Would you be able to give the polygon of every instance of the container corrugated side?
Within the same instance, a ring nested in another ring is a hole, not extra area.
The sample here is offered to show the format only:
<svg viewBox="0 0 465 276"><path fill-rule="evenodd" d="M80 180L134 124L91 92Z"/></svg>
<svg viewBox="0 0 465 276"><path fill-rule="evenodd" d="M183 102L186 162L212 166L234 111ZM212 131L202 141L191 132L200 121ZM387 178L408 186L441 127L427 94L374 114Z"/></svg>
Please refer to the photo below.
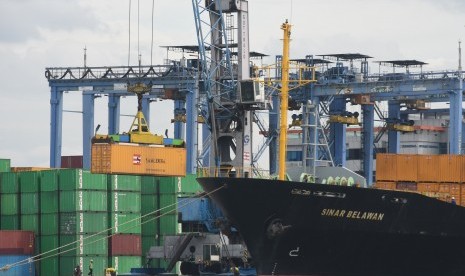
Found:
<svg viewBox="0 0 465 276"><path fill-rule="evenodd" d="M164 147L143 146L126 144L99 144L97 143L92 145L92 158L91 171L97 173L112 173L144 175L173 176L184 176L186 173L186 151L184 148Z"/></svg>
<svg viewBox="0 0 465 276"><path fill-rule="evenodd" d="M51 275L51 276L55 275L59 275L59 259L56 255L55 257L49 257L40 261L40 276L45 275Z"/></svg>
<svg viewBox="0 0 465 276"><path fill-rule="evenodd" d="M158 194L159 192L159 187L160 179L159 177L151 176L147 176L143 175L142 177L141 175L141 194Z"/></svg>
<svg viewBox="0 0 465 276"><path fill-rule="evenodd" d="M21 215L21 230L32 231L37 235L39 234L40 228L39 214L30 214L26 215Z"/></svg>
<svg viewBox="0 0 465 276"><path fill-rule="evenodd" d="M19 194L0 194L0 214L3 215L15 215L19 214Z"/></svg>
<svg viewBox="0 0 465 276"><path fill-rule="evenodd" d="M57 213L47 213L45 214L41 214L40 219L40 224L41 232L40 230L41 235L57 235L59 232L59 214Z"/></svg>
<svg viewBox="0 0 465 276"><path fill-rule="evenodd" d="M23 193L37 193L40 189L40 172L36 171L32 171L30 172L22 172L18 173L18 181L20 188L20 192Z"/></svg>
<svg viewBox="0 0 465 276"><path fill-rule="evenodd" d="M159 218L160 222L160 235L170 235L178 233L178 217L177 213L173 214L166 214Z"/></svg>
<svg viewBox="0 0 465 276"><path fill-rule="evenodd" d="M75 191L61 191L59 196L60 196L59 204L60 208L59 207L60 212L90 211L98 211L107 212L107 191L78 190Z"/></svg>
<svg viewBox="0 0 465 276"><path fill-rule="evenodd" d="M129 212L140 213L141 209L141 196L140 192L120 191L109 192L108 198L109 206L109 211L114 212Z"/></svg>
<svg viewBox="0 0 465 276"><path fill-rule="evenodd" d="M397 179L397 158L396 154L377 154L376 157L376 180L379 181L396 181Z"/></svg>
<svg viewBox="0 0 465 276"><path fill-rule="evenodd" d="M80 234L76 235L65 235L63 234L59 236L60 241L61 253L62 256L67 256L90 255L99 255L103 256L108 255L108 242L107 235Z"/></svg>
<svg viewBox="0 0 465 276"><path fill-rule="evenodd" d="M102 231L108 228L108 212L72 212L70 213L59 213L59 233L62 234L92 233L97 233Z"/></svg>
<svg viewBox="0 0 465 276"><path fill-rule="evenodd" d="M462 156L460 155L439 155L439 165L437 169L439 172L440 183L441 182L457 183L461 182L461 164Z"/></svg>
<svg viewBox="0 0 465 276"><path fill-rule="evenodd" d="M12 172L7 172L3 173L0 173L0 192L1 194L10 193L19 193L19 187L18 183L17 174Z"/></svg>
<svg viewBox="0 0 465 276"><path fill-rule="evenodd" d="M30 255L34 253L34 233L31 231L6 231L2 230L0 233L1 238L0 241L0 255L6 255L4 254L13 255Z"/></svg>
<svg viewBox="0 0 465 276"><path fill-rule="evenodd" d="M59 195L58 191L51 191L49 192L40 192L40 201L39 199L40 205L40 210L41 214L57 213L59 210Z"/></svg>
<svg viewBox="0 0 465 276"><path fill-rule="evenodd" d="M417 184L417 191L420 192L428 192L435 193L439 192L439 183L431 182L420 182L418 183Z"/></svg>
<svg viewBox="0 0 465 276"><path fill-rule="evenodd" d="M141 235L127 234L118 234L110 237L109 244L109 256L141 256L142 254L141 239Z"/></svg>
<svg viewBox="0 0 465 276"><path fill-rule="evenodd" d="M377 181L374 186L375 188L380 189L391 190L395 190L396 188L396 182L382 181Z"/></svg>
<svg viewBox="0 0 465 276"><path fill-rule="evenodd" d="M4 230L20 230L20 217L17 213L16 215L1 215L0 217L0 221L1 229Z"/></svg>
<svg viewBox="0 0 465 276"><path fill-rule="evenodd" d="M3 172L10 172L11 170L11 160L9 159L0 159L0 173Z"/></svg>
<svg viewBox="0 0 465 276"><path fill-rule="evenodd" d="M103 174L93 174L86 170L78 169L64 169L59 171L59 190L66 190L70 191L75 190L107 190L107 175Z"/></svg>
<svg viewBox="0 0 465 276"><path fill-rule="evenodd" d="M136 191L140 192L141 190L141 176L135 175L109 175L108 178L108 190L111 191Z"/></svg>
<svg viewBox="0 0 465 276"><path fill-rule="evenodd" d="M43 192L49 192L58 191L58 178L59 170L48 170L46 171L41 171L40 174L40 191Z"/></svg>
<svg viewBox="0 0 465 276"><path fill-rule="evenodd" d="M34 261L29 263L27 261L24 265L14 266L7 271L5 272L0 272L2 276L4 275L7 276L35 276L35 265ZM23 262L28 259L34 257L31 255L0 255L0 267L4 267L5 265L9 265L14 264L19 262Z"/></svg>
<svg viewBox="0 0 465 276"><path fill-rule="evenodd" d="M439 169L439 155L418 155L417 157L418 177L418 181L427 182L438 182L440 181L439 172L438 167Z"/></svg>
<svg viewBox="0 0 465 276"><path fill-rule="evenodd" d="M417 155L409 154L397 154L396 157L397 177L397 181L406 181L417 182L418 180L418 168Z"/></svg>
<svg viewBox="0 0 465 276"><path fill-rule="evenodd" d="M109 259L109 265L114 268L115 268L118 274L127 274L131 272L131 268L138 268L142 267L141 257L139 256L110 256Z"/></svg>
<svg viewBox="0 0 465 276"><path fill-rule="evenodd" d="M177 191L183 194L197 194L198 192L202 192L203 190L199 183L196 181L197 175L195 174L187 174L186 176L181 178L181 191Z"/></svg>
<svg viewBox="0 0 465 276"><path fill-rule="evenodd" d="M141 234L141 222L140 213L130 213L114 212L110 212L109 215L110 227L112 228L111 231L112 234L116 233L129 234Z"/></svg>
<svg viewBox="0 0 465 276"><path fill-rule="evenodd" d="M40 205L39 204L39 193L35 192L36 193L21 193L20 196L20 213L23 214L38 214Z"/></svg>
<svg viewBox="0 0 465 276"><path fill-rule="evenodd" d="M52 252L50 253L48 253L53 255L59 252L60 251L54 249L60 248L59 247L59 236L57 235L44 235L39 237L40 245L40 252L45 253L43 252L47 252L51 250L56 250Z"/></svg>
<svg viewBox="0 0 465 276"><path fill-rule="evenodd" d="M81 155L77 156L61 156L61 168L83 168L83 156Z"/></svg>
<svg viewBox="0 0 465 276"><path fill-rule="evenodd" d="M461 184L453 183L440 183L439 186L439 199L444 200L442 201L450 202L452 197L456 197L456 202L460 203L461 201Z"/></svg>

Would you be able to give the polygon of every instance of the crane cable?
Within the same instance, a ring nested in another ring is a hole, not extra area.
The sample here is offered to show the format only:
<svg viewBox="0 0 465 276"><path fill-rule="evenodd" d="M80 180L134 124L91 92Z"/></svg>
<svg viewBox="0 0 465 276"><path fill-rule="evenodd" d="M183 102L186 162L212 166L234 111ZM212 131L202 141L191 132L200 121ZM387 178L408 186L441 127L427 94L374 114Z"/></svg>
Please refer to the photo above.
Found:
<svg viewBox="0 0 465 276"><path fill-rule="evenodd" d="M129 16L128 22L129 26L128 41L128 67L130 66L130 62L131 44L131 8L132 0L129 0L129 13L128 18Z"/></svg>
<svg viewBox="0 0 465 276"><path fill-rule="evenodd" d="M14 267L24 265L35 262L44 260L48 258L54 257L67 252L77 249L79 246L74 247L61 252L43 257L42 256L55 251L69 246L80 242L80 240L76 240L76 241L69 243L39 254L11 264L7 264L0 268L0 272L2 271L6 271ZM218 191L225 187L223 185L207 193L203 194L199 197L196 195L185 199L181 201L181 206L178 206L177 209L184 207L193 203L200 198L204 198ZM130 223L159 212L162 210L176 205L178 203L174 203L166 206L136 218L123 223L118 226L119 227L126 224ZM171 213L176 210L176 208L169 211L140 223L124 229L127 230L146 223L160 218ZM117 227L110 227L110 228L103 230L99 232L86 237L81 241L83 241L99 235L104 234ZM88 243L87 244L92 244L101 240L110 238L115 235L121 233L114 233Z"/></svg>

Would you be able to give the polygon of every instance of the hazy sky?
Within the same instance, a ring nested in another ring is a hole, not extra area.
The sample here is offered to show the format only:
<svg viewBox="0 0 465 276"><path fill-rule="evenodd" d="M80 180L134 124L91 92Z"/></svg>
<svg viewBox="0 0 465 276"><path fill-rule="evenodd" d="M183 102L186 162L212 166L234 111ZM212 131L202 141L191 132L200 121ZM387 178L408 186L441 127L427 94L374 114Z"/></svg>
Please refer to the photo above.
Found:
<svg viewBox="0 0 465 276"><path fill-rule="evenodd" d="M110 66L127 65L129 44L129 0L0 0L0 130L0 158L12 159L12 166L49 166L50 128L50 91L44 73L46 67L62 67L83 66L83 48L87 47L87 66ZM457 41L465 37L465 0L352 0L327 0L323 1L305 0L249 0L251 50L268 54L272 57L265 63L272 64L274 56L281 53L281 24L288 18L292 25L291 58L303 58L306 54L351 53L356 52L372 56L376 60L399 59L416 59L429 63L423 70L457 69ZM191 0L155 1L154 38L154 64L162 64L167 53L158 46L197 44ZM151 0L132 0L131 15L131 65L136 64L138 46L142 55L142 64L150 64L151 18ZM64 118L62 155L82 155L82 119L79 113L65 112ZM162 112L170 112L172 103L166 101L152 104L151 130L162 135L165 128L170 127L170 116L156 116ZM81 111L81 96L75 91L64 95L64 106L66 110ZM106 99L96 99L96 124L102 123L102 130L106 131ZM134 99L123 99L122 114L135 114L136 107ZM128 130L131 118L125 116L121 121L121 130ZM137 14L138 2L140 12L139 21ZM371 70L377 72L378 68L373 66Z"/></svg>

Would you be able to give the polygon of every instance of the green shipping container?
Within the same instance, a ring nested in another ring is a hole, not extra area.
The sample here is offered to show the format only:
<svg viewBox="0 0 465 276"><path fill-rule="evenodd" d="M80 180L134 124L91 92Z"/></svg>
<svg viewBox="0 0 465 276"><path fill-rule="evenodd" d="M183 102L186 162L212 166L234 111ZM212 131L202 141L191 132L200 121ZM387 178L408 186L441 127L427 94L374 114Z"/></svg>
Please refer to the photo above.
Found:
<svg viewBox="0 0 465 276"><path fill-rule="evenodd" d="M142 250L142 260L144 264L146 264L148 260L145 258L146 254L150 249L150 247L154 246L158 246L162 245L162 243L161 236L158 240L156 235L149 235L147 236L141 236ZM150 262L150 266L153 267L160 267L160 259L152 259Z"/></svg>
<svg viewBox="0 0 465 276"><path fill-rule="evenodd" d="M110 223L111 231L112 234L116 233L133 234L141 234L141 224L140 213L125 213L117 212L119 213L112 212L109 219Z"/></svg>
<svg viewBox="0 0 465 276"><path fill-rule="evenodd" d="M0 225L2 230L20 230L20 219L19 215L1 215L0 218Z"/></svg>
<svg viewBox="0 0 465 276"><path fill-rule="evenodd" d="M140 192L119 191L117 192L113 192L109 193L109 199L108 197L109 205L109 211L114 212L129 212L140 213L141 209L141 199Z"/></svg>
<svg viewBox="0 0 465 276"><path fill-rule="evenodd" d="M38 237L38 239L40 243L40 252L43 253L51 251L51 252L46 254L45 256L53 255L58 253L59 251L54 249L60 248L59 247L59 236L57 235L43 235Z"/></svg>
<svg viewBox="0 0 465 276"><path fill-rule="evenodd" d="M40 191L45 192L59 191L58 190L58 178L59 170L46 170L40 172Z"/></svg>
<svg viewBox="0 0 465 276"><path fill-rule="evenodd" d="M0 173L0 194L11 193L19 193L19 187L17 178L17 174L12 172L6 172L4 173Z"/></svg>
<svg viewBox="0 0 465 276"><path fill-rule="evenodd" d="M0 197L0 202L1 200L0 207L0 214L3 215L15 215L19 214L19 201L18 194L1 194Z"/></svg>
<svg viewBox="0 0 465 276"><path fill-rule="evenodd" d="M153 220L154 216L147 216L142 218L141 233L142 235L153 236L154 236L159 233L159 221L158 219L154 219Z"/></svg>
<svg viewBox="0 0 465 276"><path fill-rule="evenodd" d="M59 189L67 191L80 190L107 190L107 175L101 174L91 174L90 171L79 169L65 169L59 171Z"/></svg>
<svg viewBox="0 0 465 276"><path fill-rule="evenodd" d="M38 214L39 212L39 193L21 193L20 196L20 203L21 201L20 208L20 213L23 214Z"/></svg>
<svg viewBox="0 0 465 276"><path fill-rule="evenodd" d="M160 194L173 194L179 191L181 187L181 177L159 177L160 181ZM178 187L179 185L179 189Z"/></svg>
<svg viewBox="0 0 465 276"><path fill-rule="evenodd" d="M49 257L43 260L41 260L39 264L40 268L40 276L51 275L59 275L59 260L58 256L53 256L55 257ZM68 275L71 275L69 272Z"/></svg>
<svg viewBox="0 0 465 276"><path fill-rule="evenodd" d="M60 250L62 253L59 255L67 256L90 255L95 255L106 256L108 253L108 239L106 234L104 235L81 234L79 235L60 235L60 247L64 246Z"/></svg>
<svg viewBox="0 0 465 276"><path fill-rule="evenodd" d="M0 159L0 173L5 172L10 172L11 170L11 163L10 159Z"/></svg>
<svg viewBox="0 0 465 276"><path fill-rule="evenodd" d="M103 276L104 269L108 268L107 262L109 257L105 256L59 256L60 264L60 272L59 276L68 276L72 275L73 269L78 265L81 267L82 275L88 275L89 271L89 265L91 260L93 260L93 275L98 276ZM49 276L54 276L53 274Z"/></svg>
<svg viewBox="0 0 465 276"><path fill-rule="evenodd" d="M111 191L136 191L140 192L141 190L141 176L129 175L108 175L108 190Z"/></svg>
<svg viewBox="0 0 465 276"><path fill-rule="evenodd" d="M110 256L109 259L108 265L113 268L117 271L117 274L127 274L131 272L131 268L140 268L144 266L142 266L141 257L139 256Z"/></svg>
<svg viewBox="0 0 465 276"><path fill-rule="evenodd" d="M49 214L41 214L40 217L40 234L43 235L55 235L59 234L59 214L57 213L51 213Z"/></svg>
<svg viewBox="0 0 465 276"><path fill-rule="evenodd" d="M105 191L75 190L77 191L60 191L60 212L90 211L100 211L104 212L107 211L107 192Z"/></svg>
<svg viewBox="0 0 465 276"><path fill-rule="evenodd" d="M185 195L192 194L198 194L199 192L203 192L203 190L199 183L196 181L197 175L195 174L187 174L186 176L181 178L181 191L177 191Z"/></svg>
<svg viewBox="0 0 465 276"><path fill-rule="evenodd" d="M40 201L39 199L40 205L40 210L41 214L56 213L60 212L59 211L59 195L58 191L48 191L44 192L41 192L40 195Z"/></svg>
<svg viewBox="0 0 465 276"><path fill-rule="evenodd" d="M37 235L39 234L40 226L39 219L39 215L37 214L31 214L27 215L21 215L21 230L32 231Z"/></svg>
<svg viewBox="0 0 465 276"><path fill-rule="evenodd" d="M20 188L20 192L23 193L37 193L40 189L40 172L36 171L28 171L26 172L19 172L18 175L18 180Z"/></svg>
<svg viewBox="0 0 465 276"><path fill-rule="evenodd" d="M141 196L141 213L144 214L150 213L160 209L159 204L158 196L154 194L144 194L142 195Z"/></svg>
<svg viewBox="0 0 465 276"><path fill-rule="evenodd" d="M159 189L158 191L160 180L159 182L159 177L149 176L141 176L141 194L155 194L159 193Z"/></svg>
<svg viewBox="0 0 465 276"><path fill-rule="evenodd" d="M67 234L90 233L99 233L107 229L108 229L108 214L105 212L73 212L71 213L60 213L59 216L60 216L59 227L60 234Z"/></svg>
<svg viewBox="0 0 465 276"><path fill-rule="evenodd" d="M172 235L178 233L178 218L177 214L173 214L175 215L166 215L162 216L159 220L160 220L160 235Z"/></svg>

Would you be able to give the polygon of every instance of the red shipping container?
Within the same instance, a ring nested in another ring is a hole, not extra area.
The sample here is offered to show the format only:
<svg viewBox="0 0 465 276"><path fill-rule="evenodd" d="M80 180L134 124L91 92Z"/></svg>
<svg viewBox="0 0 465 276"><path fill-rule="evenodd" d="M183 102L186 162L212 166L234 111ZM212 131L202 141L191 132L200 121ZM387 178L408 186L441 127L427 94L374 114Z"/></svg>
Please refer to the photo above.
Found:
<svg viewBox="0 0 465 276"><path fill-rule="evenodd" d="M114 256L118 255L119 256L142 256L141 239L141 235L125 234L118 234L111 237L109 243L110 241L109 248L109 255Z"/></svg>
<svg viewBox="0 0 465 276"><path fill-rule="evenodd" d="M34 232L30 231L14 231L2 230L0 233L0 255L34 255Z"/></svg>
<svg viewBox="0 0 465 276"><path fill-rule="evenodd" d="M80 156L62 156L61 159L61 168L83 168L83 157L82 155Z"/></svg>

